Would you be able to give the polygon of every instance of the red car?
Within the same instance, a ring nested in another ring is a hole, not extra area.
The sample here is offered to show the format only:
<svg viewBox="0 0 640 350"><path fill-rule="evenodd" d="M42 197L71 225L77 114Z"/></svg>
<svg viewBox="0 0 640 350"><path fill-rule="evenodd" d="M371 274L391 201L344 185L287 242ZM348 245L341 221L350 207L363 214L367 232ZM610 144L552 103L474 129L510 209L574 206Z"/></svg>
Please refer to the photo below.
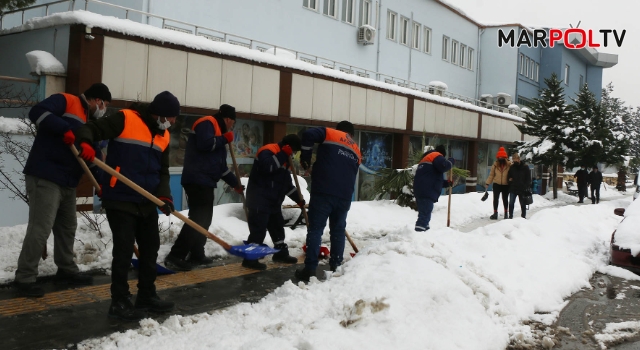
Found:
<svg viewBox="0 0 640 350"><path fill-rule="evenodd" d="M639 255L633 256L630 249L626 249L620 248L615 242L616 230L612 234L610 246L610 259L609 264L623 268L640 275L640 259ZM625 210L624 208L616 208L614 211L615 215L624 216Z"/></svg>

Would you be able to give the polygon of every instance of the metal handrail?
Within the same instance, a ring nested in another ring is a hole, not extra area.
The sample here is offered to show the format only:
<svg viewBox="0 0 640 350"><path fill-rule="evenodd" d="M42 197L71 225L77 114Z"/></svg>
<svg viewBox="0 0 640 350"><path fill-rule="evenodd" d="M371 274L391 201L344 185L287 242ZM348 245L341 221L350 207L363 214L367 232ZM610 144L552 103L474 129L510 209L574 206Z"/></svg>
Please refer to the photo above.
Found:
<svg viewBox="0 0 640 350"><path fill-rule="evenodd" d="M162 28L171 29L166 27L168 22L193 28L193 32L186 28L174 27L174 28L188 31L197 36L202 36L212 40L220 41L263 51L256 44L263 44L272 47L276 56L278 49L285 50L295 54L296 59L324 66L334 70L348 67L349 73L371 78L375 76L374 80L386 82L403 87L430 93L429 85L419 83L377 72L319 56L310 54L241 36L202 26L134 9L97 0L85 0L84 10L88 11L89 2L125 10L125 19L128 19L130 12L162 20ZM503 106L495 105L472 98L445 91L434 94L441 96L464 101L479 107L523 117L524 112L509 109ZM70 11L75 11L75 0L59 0L50 3L33 6L3 13L0 17L0 32L3 28L3 18L7 15L21 13L22 20L20 24L24 24L24 12L30 10L45 7L45 13L49 16L49 7L53 5L68 2ZM212 32L213 36L202 32L202 30ZM248 42L243 43L234 39L240 39ZM315 58L313 60L307 57ZM322 63L330 63L325 65Z"/></svg>

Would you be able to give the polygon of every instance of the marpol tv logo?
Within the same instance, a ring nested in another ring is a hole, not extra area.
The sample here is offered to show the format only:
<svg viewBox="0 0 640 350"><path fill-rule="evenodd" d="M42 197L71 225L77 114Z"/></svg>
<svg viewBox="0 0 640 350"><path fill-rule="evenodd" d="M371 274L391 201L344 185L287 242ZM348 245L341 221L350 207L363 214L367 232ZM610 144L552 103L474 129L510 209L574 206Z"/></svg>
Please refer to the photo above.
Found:
<svg viewBox="0 0 640 350"><path fill-rule="evenodd" d="M575 28L570 28L566 29L534 29L532 34L527 30L521 30L516 39L516 29L512 29L506 32L501 29L498 30L498 47L502 47L505 45L512 47L554 47L556 43L560 43L570 49L581 49L585 47L594 48L602 46L606 47L614 42L619 47L621 47L626 33L626 29L619 32L615 29L602 29L598 30Z"/></svg>

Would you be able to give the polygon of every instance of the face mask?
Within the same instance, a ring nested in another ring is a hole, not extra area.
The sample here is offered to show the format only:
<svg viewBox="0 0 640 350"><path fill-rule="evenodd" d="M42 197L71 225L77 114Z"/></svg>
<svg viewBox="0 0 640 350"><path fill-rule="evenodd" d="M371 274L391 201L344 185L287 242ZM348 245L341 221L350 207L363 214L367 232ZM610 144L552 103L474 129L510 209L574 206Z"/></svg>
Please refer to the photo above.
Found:
<svg viewBox="0 0 640 350"><path fill-rule="evenodd" d="M168 129L171 125L171 124L167 119L164 123L160 121L160 118L158 118L157 122L160 130L164 130Z"/></svg>
<svg viewBox="0 0 640 350"><path fill-rule="evenodd" d="M103 117L106 112L106 107L102 109L101 110L98 104L96 104L96 111L94 111L93 116L94 118L98 119L102 117ZM104 107L104 102L103 105Z"/></svg>

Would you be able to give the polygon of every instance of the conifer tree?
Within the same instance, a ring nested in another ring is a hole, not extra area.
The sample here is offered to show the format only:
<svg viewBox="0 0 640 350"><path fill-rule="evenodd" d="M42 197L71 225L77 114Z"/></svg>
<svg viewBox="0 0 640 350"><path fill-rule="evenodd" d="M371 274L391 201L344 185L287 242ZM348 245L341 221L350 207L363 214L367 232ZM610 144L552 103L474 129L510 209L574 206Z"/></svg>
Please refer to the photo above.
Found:
<svg viewBox="0 0 640 350"><path fill-rule="evenodd" d="M31 5L36 2L34 1L36 0L0 0L0 14L3 14L5 12L26 7Z"/></svg>
<svg viewBox="0 0 640 350"><path fill-rule="evenodd" d="M516 126L524 134L535 137L533 141L516 141L516 149L522 158L535 163L539 163L551 166L552 172L552 179L557 179L558 166L563 165L575 158L576 121L571 107L566 104L564 92L560 81L554 72L551 77L543 79L547 87L541 91L540 98L535 98L530 113L525 113L525 124ZM553 187L553 197L557 199L557 181L552 181Z"/></svg>

